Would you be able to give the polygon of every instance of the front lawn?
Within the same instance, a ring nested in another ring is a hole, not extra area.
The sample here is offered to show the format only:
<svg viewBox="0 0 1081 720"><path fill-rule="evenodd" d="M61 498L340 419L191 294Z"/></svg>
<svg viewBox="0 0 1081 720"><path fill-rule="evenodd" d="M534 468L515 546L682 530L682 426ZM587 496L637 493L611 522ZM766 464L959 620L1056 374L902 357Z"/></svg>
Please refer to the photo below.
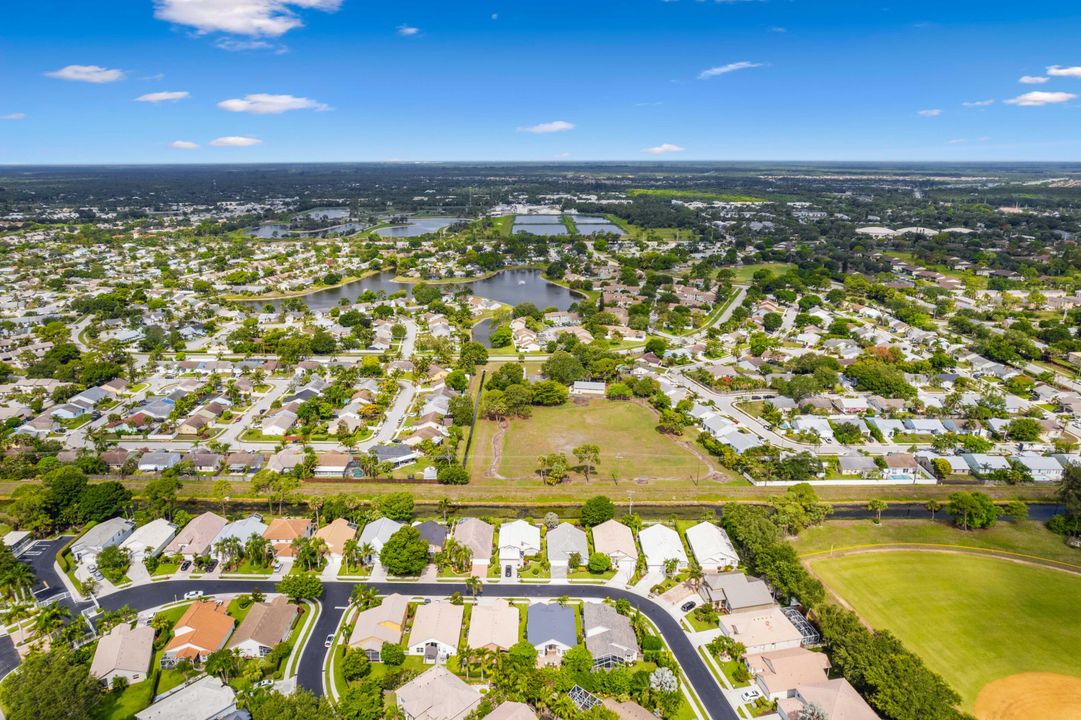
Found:
<svg viewBox="0 0 1081 720"><path fill-rule="evenodd" d="M1047 672L1075 675L1081 673L1081 660L1076 649L1081 646L1081 625L1076 618L1076 599L1081 596L1081 576L990 558L931 552L899 551L816 558L810 563L814 572L873 627L891 631L961 694L964 708L970 711L981 688L991 681L1022 672Z"/></svg>
<svg viewBox="0 0 1081 720"><path fill-rule="evenodd" d="M152 703L154 695L154 682L149 679L129 686L120 693L110 692L106 693L105 699L94 715L95 720L130 720L136 712L143 710Z"/></svg>

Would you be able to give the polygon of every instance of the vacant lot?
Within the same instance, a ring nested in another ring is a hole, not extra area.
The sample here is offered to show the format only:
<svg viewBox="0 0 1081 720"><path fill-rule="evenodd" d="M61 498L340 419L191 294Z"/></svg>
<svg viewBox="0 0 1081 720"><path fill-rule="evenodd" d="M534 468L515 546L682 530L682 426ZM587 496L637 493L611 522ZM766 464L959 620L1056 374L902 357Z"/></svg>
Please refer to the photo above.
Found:
<svg viewBox="0 0 1081 720"><path fill-rule="evenodd" d="M832 558L824 556L810 561L814 572L873 627L892 631L961 694L964 707L971 711L982 687L996 680L1026 671L1081 675L1081 626L1076 617L1076 600L1081 594L1081 577L1059 571L1034 567L1006 560L943 553L902 551L898 552L873 552Z"/></svg>
<svg viewBox="0 0 1081 720"><path fill-rule="evenodd" d="M740 284L747 284L752 280L754 273L759 270L766 269L772 271L775 275L779 275L796 266L785 263L759 263L757 264L727 266L722 269L730 269L733 273L733 282Z"/></svg>
<svg viewBox="0 0 1081 720"><path fill-rule="evenodd" d="M656 432L656 416L651 410L634 403L594 399L583 402L572 401L564 406L535 408L531 418L511 420L505 431L492 421L478 422L472 457L473 478L536 479L538 456L555 452L564 452L573 467L576 463L572 449L586 443L599 445L602 460L593 479L611 482L612 472L621 480L650 480L687 481L692 478L705 478L716 468L701 449L690 450L691 444ZM580 473L572 473L572 479L581 479Z"/></svg>

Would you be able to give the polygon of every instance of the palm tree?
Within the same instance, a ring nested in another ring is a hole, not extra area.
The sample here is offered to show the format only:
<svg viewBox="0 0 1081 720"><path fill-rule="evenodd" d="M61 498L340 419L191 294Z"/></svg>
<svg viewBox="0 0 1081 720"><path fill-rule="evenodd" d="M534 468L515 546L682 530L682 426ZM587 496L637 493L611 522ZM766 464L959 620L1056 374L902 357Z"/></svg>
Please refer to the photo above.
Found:
<svg viewBox="0 0 1081 720"><path fill-rule="evenodd" d="M40 636L53 636L58 629L64 626L66 622L72 618L71 611L66 607L54 603L43 609L36 617L33 626L35 635Z"/></svg>
<svg viewBox="0 0 1081 720"><path fill-rule="evenodd" d="M482 582L478 576L470 575L465 581L465 585L466 587L474 598L482 591Z"/></svg>
<svg viewBox="0 0 1081 720"><path fill-rule="evenodd" d="M693 559L689 561L687 568L687 577L689 585L697 590L704 576L703 570L701 566L696 560Z"/></svg>
<svg viewBox="0 0 1081 720"><path fill-rule="evenodd" d="M374 562L375 550L373 546L369 543L364 543L358 548L359 559L363 565L369 565Z"/></svg>
<svg viewBox="0 0 1081 720"><path fill-rule="evenodd" d="M479 667L481 674L481 679L484 680L487 674L487 671L491 669L498 655L492 650L484 648L475 650L478 656Z"/></svg>
<svg viewBox="0 0 1081 720"><path fill-rule="evenodd" d="M317 496L316 497L312 497L307 500L309 507L315 514L315 527L318 527L320 523L320 516L321 510L325 503L325 499Z"/></svg>
<svg viewBox="0 0 1081 720"><path fill-rule="evenodd" d="M355 538L351 538L344 543L343 550L343 560L347 570L356 567L359 563L359 552L360 544Z"/></svg>
<svg viewBox="0 0 1081 720"><path fill-rule="evenodd" d="M264 567L268 564L270 552L270 542L256 533L252 533L244 546L244 553L249 563L260 567Z"/></svg>
<svg viewBox="0 0 1081 720"><path fill-rule="evenodd" d="M936 512L942 509L942 504L936 500L932 499L927 501L926 505L926 509L931 513L931 518L933 522Z"/></svg>
<svg viewBox="0 0 1081 720"><path fill-rule="evenodd" d="M444 497L439 500L437 507L443 518L443 522L446 523L448 514L453 507L451 500L446 497Z"/></svg>
<svg viewBox="0 0 1081 720"><path fill-rule="evenodd" d="M459 654L460 667L464 667L468 681L470 678L471 665L474 658L474 653L476 652L473 648L466 646Z"/></svg>
<svg viewBox="0 0 1081 720"><path fill-rule="evenodd" d="M378 602L378 593L374 588L369 585L356 585L351 594L351 601L357 605L361 610L365 610L377 606Z"/></svg>
<svg viewBox="0 0 1081 720"><path fill-rule="evenodd" d="M311 540L311 547L315 555L317 566L321 565L323 559L329 552L329 548L325 539L321 537L313 537Z"/></svg>

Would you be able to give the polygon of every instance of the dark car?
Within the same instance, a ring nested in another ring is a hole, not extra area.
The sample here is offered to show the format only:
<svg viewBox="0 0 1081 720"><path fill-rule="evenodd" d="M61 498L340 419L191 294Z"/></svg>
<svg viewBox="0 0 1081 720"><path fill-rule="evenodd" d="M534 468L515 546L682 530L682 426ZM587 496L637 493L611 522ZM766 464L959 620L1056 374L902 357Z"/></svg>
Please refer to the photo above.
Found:
<svg viewBox="0 0 1081 720"><path fill-rule="evenodd" d="M692 610L696 607L696 602L692 600L683 604L680 608L682 612L688 612Z"/></svg>
<svg viewBox="0 0 1081 720"><path fill-rule="evenodd" d="M189 560L184 560L179 567L179 571L187 571L191 566L192 562Z"/></svg>
<svg viewBox="0 0 1081 720"><path fill-rule="evenodd" d="M211 572L215 570L218 564L218 560L212 560L206 565L205 572Z"/></svg>

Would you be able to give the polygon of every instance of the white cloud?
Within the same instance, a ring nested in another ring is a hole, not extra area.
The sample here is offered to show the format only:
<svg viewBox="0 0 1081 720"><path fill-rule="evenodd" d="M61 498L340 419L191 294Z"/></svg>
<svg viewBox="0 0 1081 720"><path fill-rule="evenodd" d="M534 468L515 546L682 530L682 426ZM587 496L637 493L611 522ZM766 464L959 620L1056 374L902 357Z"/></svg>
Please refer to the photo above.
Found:
<svg viewBox="0 0 1081 720"><path fill-rule="evenodd" d="M519 127L517 131L537 134L545 134L568 131L577 127L572 123L562 120L548 122L526 127Z"/></svg>
<svg viewBox="0 0 1081 720"><path fill-rule="evenodd" d="M238 52L254 50L271 49L277 47L273 44L262 40L240 40L233 38L221 38L214 43L217 48L232 52Z"/></svg>
<svg viewBox="0 0 1081 720"><path fill-rule="evenodd" d="M965 107L986 107L991 105L995 102L992 98L987 100L971 101L965 101L960 104Z"/></svg>
<svg viewBox="0 0 1081 720"><path fill-rule="evenodd" d="M183 149L185 150L196 149L200 146L198 144L190 141L180 140L175 140L169 146L175 149Z"/></svg>
<svg viewBox="0 0 1081 720"><path fill-rule="evenodd" d="M710 68L699 73L698 79L704 80L745 69L761 67L762 63L756 63L748 61L741 61L730 63L726 65Z"/></svg>
<svg viewBox="0 0 1081 720"><path fill-rule="evenodd" d="M243 136L224 136L211 141L210 145L218 147L247 147L262 144L261 140L256 138Z"/></svg>
<svg viewBox="0 0 1081 720"><path fill-rule="evenodd" d="M1081 66L1064 67L1056 65L1048 67L1046 70L1048 75L1058 77L1064 77L1081 78Z"/></svg>
<svg viewBox="0 0 1081 720"><path fill-rule="evenodd" d="M100 84L114 82L120 80L124 77L124 72L118 69L110 69L94 65L69 65L58 70L45 73L49 77L60 79Z"/></svg>
<svg viewBox="0 0 1081 720"><path fill-rule="evenodd" d="M498 20L499 16L499 14L497 13L492 13L491 16L491 20L495 21Z"/></svg>
<svg viewBox="0 0 1081 720"><path fill-rule="evenodd" d="M134 99L138 102L152 103L171 102L189 98L191 93L185 91L164 91L145 94Z"/></svg>
<svg viewBox="0 0 1081 720"><path fill-rule="evenodd" d="M0 120L7 121L17 121L22 120L26 118L26 114L21 112L14 112L16 113L11 113L0 115Z"/></svg>
<svg viewBox="0 0 1081 720"><path fill-rule="evenodd" d="M655 155L670 153L683 152L687 149L683 147L675 144L668 143L664 143L653 147L643 148L640 152Z"/></svg>
<svg viewBox="0 0 1081 720"><path fill-rule="evenodd" d="M955 145L959 144L963 144L968 142L968 140L964 138L959 138L955 139L951 139L947 141L947 144Z"/></svg>
<svg viewBox="0 0 1081 720"><path fill-rule="evenodd" d="M339 8L343 0L155 0L155 18L195 28L201 33L220 31L240 35L277 37L304 24L293 9L312 9L331 12Z"/></svg>
<svg viewBox="0 0 1081 720"><path fill-rule="evenodd" d="M396 32L399 36L408 37L414 36L420 33L419 28L403 24L398 27Z"/></svg>
<svg viewBox="0 0 1081 720"><path fill-rule="evenodd" d="M1049 78L1041 76L1036 76L1026 75L1021 77L1018 81L1023 84L1043 84L1049 81Z"/></svg>
<svg viewBox="0 0 1081 720"><path fill-rule="evenodd" d="M330 110L328 105L308 98L291 96L287 94L277 95L262 93L248 94L242 98L227 99L218 103L218 107L233 112L244 112L256 114L278 114L294 110L303 110L308 109L320 111Z"/></svg>
<svg viewBox="0 0 1081 720"><path fill-rule="evenodd" d="M922 117L936 117L941 115L943 111L937 108L933 108L931 109L926 109L918 111L917 114Z"/></svg>
<svg viewBox="0 0 1081 720"><path fill-rule="evenodd" d="M769 28L769 32L778 33L787 33L787 28L780 26L774 26Z"/></svg>
<svg viewBox="0 0 1081 720"><path fill-rule="evenodd" d="M1055 92L1033 91L1005 101L1008 104L1020 106L1042 106L1052 104L1060 104L1077 98L1076 94L1065 92Z"/></svg>

